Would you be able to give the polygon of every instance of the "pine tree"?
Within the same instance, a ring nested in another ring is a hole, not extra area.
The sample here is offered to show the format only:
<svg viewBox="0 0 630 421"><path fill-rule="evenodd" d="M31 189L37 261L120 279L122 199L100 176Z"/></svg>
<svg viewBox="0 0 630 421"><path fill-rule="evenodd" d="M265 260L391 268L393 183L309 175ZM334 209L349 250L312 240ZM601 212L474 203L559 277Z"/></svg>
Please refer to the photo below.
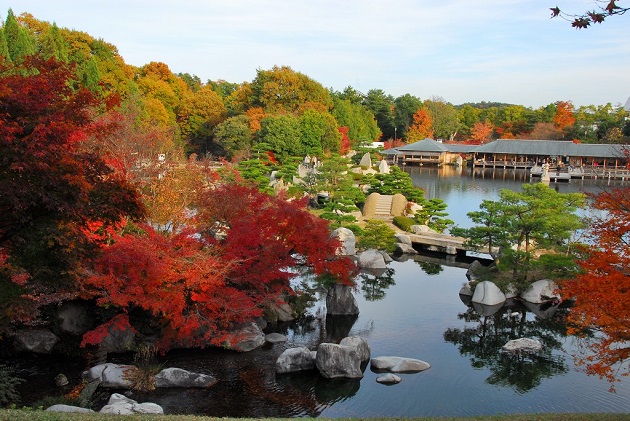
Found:
<svg viewBox="0 0 630 421"><path fill-rule="evenodd" d="M59 29L54 22L41 41L41 54L46 59L54 58L59 61L68 62L68 46L67 44L61 35Z"/></svg>
<svg viewBox="0 0 630 421"><path fill-rule="evenodd" d="M15 47L17 43L18 35L20 31L20 27L14 14L10 8L7 13L7 17L4 26L4 33L8 49L9 57L12 61L15 54Z"/></svg>

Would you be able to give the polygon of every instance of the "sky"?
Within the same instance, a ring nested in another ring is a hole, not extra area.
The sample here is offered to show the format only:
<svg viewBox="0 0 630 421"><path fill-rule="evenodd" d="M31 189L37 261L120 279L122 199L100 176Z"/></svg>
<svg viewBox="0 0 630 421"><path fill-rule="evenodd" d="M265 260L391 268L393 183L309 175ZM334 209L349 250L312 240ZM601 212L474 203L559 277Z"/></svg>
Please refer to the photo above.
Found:
<svg viewBox="0 0 630 421"><path fill-rule="evenodd" d="M87 33L115 45L126 63L139 67L153 61L165 62L173 72L197 75L203 82L220 79L237 83L254 80L257 69L270 69L274 66L288 66L329 88L340 92L348 85L363 93L376 88L395 98L408 93L423 100L441 98L455 105L485 101L510 103L536 108L558 101L572 101L574 105L623 105L630 96L630 14L610 18L604 23L585 30L575 30L567 21L551 18L550 6L576 13L593 9L595 0L203 0L0 0L0 19L4 20L10 7L17 16L26 11L38 19Z"/></svg>

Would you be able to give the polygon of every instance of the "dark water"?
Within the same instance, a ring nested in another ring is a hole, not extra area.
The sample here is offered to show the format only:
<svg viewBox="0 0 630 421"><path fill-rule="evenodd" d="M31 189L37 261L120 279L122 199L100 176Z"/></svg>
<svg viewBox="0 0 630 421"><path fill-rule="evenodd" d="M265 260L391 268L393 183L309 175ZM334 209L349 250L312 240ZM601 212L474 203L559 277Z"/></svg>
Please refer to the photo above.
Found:
<svg viewBox="0 0 630 421"><path fill-rule="evenodd" d="M355 292L361 312L357 318L326 318L319 303L305 321L272 329L287 335L290 341L241 354L219 350L177 351L169 353L163 360L165 367L177 367L213 375L220 381L208 390L171 390L131 394L133 400L158 402L169 413L246 417L294 417L307 416L352 417L469 416L491 414L578 412L630 412L630 387L625 383L617 386L617 393L609 393L609 383L586 375L574 367L572 355L576 350L574 339L565 336L562 318L567 309L527 309L519 303L484 317L460 300L458 293L465 280L466 262L447 260L434 256L391 262L389 273L382 277L362 276ZM337 341L346 335L361 335L369 341L373 356L392 355L422 359L433 366L420 374L403 374L401 383L394 386L381 385L374 380L379 376L367 367L362 380L326 380L314 372L278 375L274 371L275 360L285 348L305 345L314 350L320 342ZM447 169L414 168L409 170L416 184L427 192L427 197L440 197L448 203L451 216L460 226L467 226L466 213L477 208L483 199L496 199L500 188L519 189L522 182L529 182L527 175L512 171L470 174ZM546 345L542 354L529 358L516 358L499 352L500 347L508 340L524 336L535 337ZM581 181L556 185L560 192L575 191L595 192L602 187L597 181ZM50 383L58 371L51 361L44 373L32 369L33 382ZM71 368L79 371L78 362L72 362Z"/></svg>

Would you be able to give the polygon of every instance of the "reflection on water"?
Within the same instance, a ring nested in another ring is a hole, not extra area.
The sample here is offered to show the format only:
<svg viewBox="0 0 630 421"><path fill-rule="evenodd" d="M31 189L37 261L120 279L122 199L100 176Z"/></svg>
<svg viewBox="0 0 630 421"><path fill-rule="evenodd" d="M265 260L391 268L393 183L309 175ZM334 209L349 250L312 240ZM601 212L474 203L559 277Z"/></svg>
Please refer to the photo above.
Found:
<svg viewBox="0 0 630 421"><path fill-rule="evenodd" d="M473 368L487 368L489 372L486 382L493 385L513 388L520 393L524 393L540 385L543 379L566 373L568 369L564 354L559 353L562 349L563 340L566 336L563 320L566 314L566 309L558 310L557 306L548 306L545 310L548 317L543 320L528 314L528 309L519 302L512 302L507 305L490 306L470 305L464 313L458 314L458 318L467 322L464 328L448 328L444 333L444 340L456 345L462 356L468 357ZM525 337L537 339L543 343L543 350L534 354L510 354L501 351L502 346L511 340ZM539 309L542 305L532 305Z"/></svg>
<svg viewBox="0 0 630 421"><path fill-rule="evenodd" d="M394 277L395 271L393 268L387 268L381 275L377 275L367 272L361 272L359 275L359 281L364 298L368 301L376 301L385 298L386 291L390 286L395 285L395 281Z"/></svg>

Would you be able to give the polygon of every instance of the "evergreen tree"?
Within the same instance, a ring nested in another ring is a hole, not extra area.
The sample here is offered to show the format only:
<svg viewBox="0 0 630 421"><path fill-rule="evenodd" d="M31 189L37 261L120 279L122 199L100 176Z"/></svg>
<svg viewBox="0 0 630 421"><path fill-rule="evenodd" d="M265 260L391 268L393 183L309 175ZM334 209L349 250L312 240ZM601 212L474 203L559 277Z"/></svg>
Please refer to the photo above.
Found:
<svg viewBox="0 0 630 421"><path fill-rule="evenodd" d="M0 57L3 59L1 60L10 61L10 57L8 48L6 40L4 28L0 26Z"/></svg>
<svg viewBox="0 0 630 421"><path fill-rule="evenodd" d="M59 61L68 62L68 46L67 44L61 35L56 23L53 23L49 30L46 33L41 40L41 54L46 59L54 58Z"/></svg>
<svg viewBox="0 0 630 421"><path fill-rule="evenodd" d="M4 36L5 38L10 59L13 60L15 53L15 47L17 43L18 35L20 31L20 27L14 14L11 8L7 13L7 17L3 27L4 31Z"/></svg>
<svg viewBox="0 0 630 421"><path fill-rule="evenodd" d="M9 52L11 57L12 61L17 64L21 64L26 57L33 55L37 52L37 47L35 39L31 35L27 29L23 27L20 27L18 33L16 41L12 48L11 44L8 43Z"/></svg>

